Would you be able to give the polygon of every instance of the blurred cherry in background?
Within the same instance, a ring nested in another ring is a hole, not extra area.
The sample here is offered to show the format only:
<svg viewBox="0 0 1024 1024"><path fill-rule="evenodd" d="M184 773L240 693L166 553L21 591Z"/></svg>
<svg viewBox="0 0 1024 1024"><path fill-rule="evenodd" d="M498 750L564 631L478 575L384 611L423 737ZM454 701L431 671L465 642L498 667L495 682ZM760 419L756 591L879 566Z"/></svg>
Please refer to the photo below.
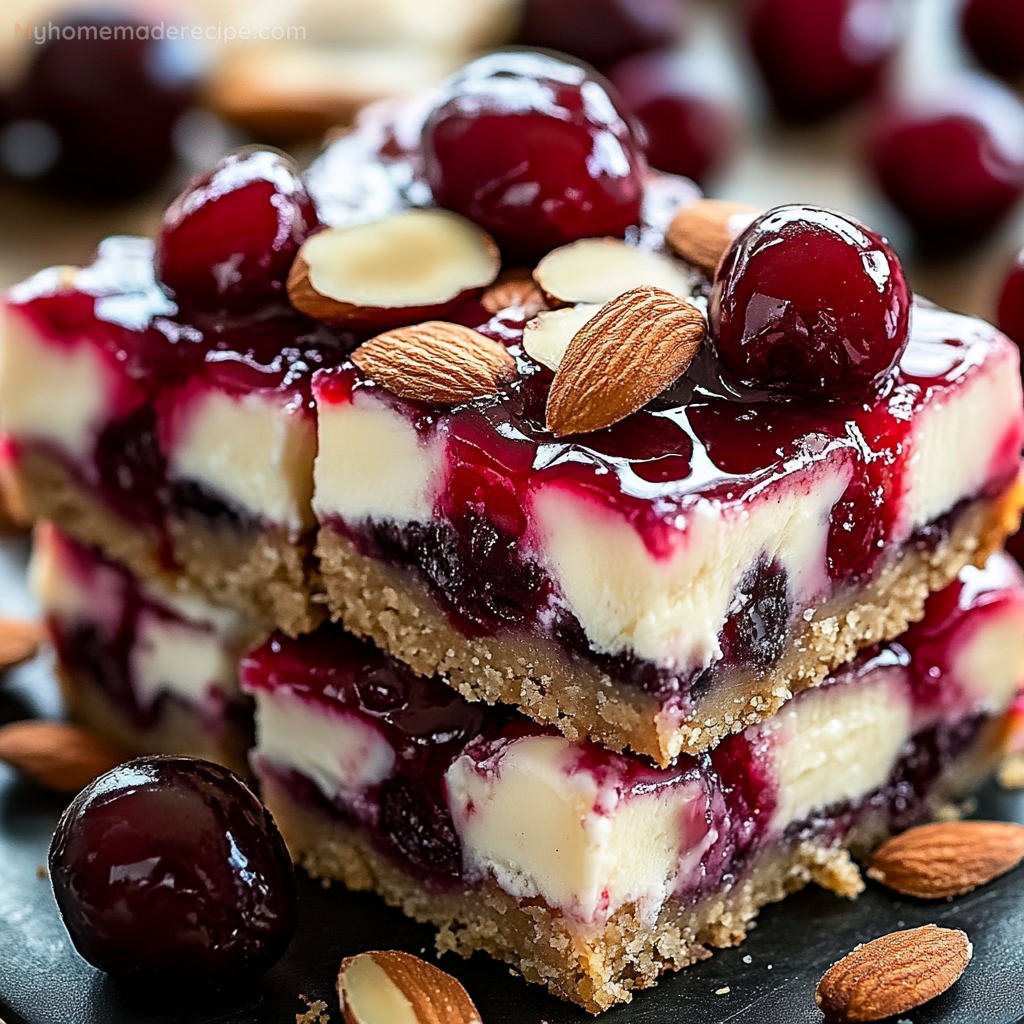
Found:
<svg viewBox="0 0 1024 1024"><path fill-rule="evenodd" d="M1024 0L968 0L962 11L962 28L965 39L980 63L993 73L1009 78L1024 76Z"/></svg>

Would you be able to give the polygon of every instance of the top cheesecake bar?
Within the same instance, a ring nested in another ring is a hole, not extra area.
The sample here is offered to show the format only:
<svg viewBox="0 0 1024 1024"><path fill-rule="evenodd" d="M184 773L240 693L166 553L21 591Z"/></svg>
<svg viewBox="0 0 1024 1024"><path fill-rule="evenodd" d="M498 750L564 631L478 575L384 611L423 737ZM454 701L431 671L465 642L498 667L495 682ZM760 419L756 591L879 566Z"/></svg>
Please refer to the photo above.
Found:
<svg viewBox="0 0 1024 1024"><path fill-rule="evenodd" d="M763 212L700 199L690 182L646 171L640 137L605 82L586 68L537 53L502 52L480 59L426 98L369 112L354 132L328 148L304 178L282 155L258 148L229 156L171 205L156 241L108 239L89 268L45 270L7 296L0 377L6 475L30 516L46 518L144 575L163 576L293 635L312 630L326 610L424 675L439 674L468 698L506 702L566 733L669 763L759 721L864 647L899 635L970 560L980 564L1017 524L1023 420L1017 349L991 326L913 301L896 257L884 239L848 216L806 206Z"/></svg>

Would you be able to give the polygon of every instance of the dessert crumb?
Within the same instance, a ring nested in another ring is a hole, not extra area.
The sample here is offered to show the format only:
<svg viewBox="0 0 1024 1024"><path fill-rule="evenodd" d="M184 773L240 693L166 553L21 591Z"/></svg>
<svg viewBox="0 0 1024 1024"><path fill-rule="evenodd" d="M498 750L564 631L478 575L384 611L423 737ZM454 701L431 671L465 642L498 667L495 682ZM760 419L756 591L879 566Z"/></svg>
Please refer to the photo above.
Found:
<svg viewBox="0 0 1024 1024"><path fill-rule="evenodd" d="M40 864L36 868L36 875L38 879L42 880L46 880L48 876L46 865Z"/></svg>
<svg viewBox="0 0 1024 1024"><path fill-rule="evenodd" d="M1002 788L1010 790L1024 788L1024 754L1012 754L1003 759L997 771L997 781Z"/></svg>
<svg viewBox="0 0 1024 1024"><path fill-rule="evenodd" d="M742 959L744 964L751 964L753 959L751 955L747 954Z"/></svg>
<svg viewBox="0 0 1024 1024"><path fill-rule="evenodd" d="M296 1014L295 1020L297 1024L329 1024L330 1018L327 1012L327 1004L322 1000L310 1001L306 995L300 994L299 998L307 1005L308 1009L303 1013Z"/></svg>
<svg viewBox="0 0 1024 1024"><path fill-rule="evenodd" d="M729 986L725 986L715 991L716 996L721 996L729 994L731 990Z"/></svg>
<svg viewBox="0 0 1024 1024"><path fill-rule="evenodd" d="M509 974L513 977L518 978L521 974L513 968L509 968Z"/></svg>

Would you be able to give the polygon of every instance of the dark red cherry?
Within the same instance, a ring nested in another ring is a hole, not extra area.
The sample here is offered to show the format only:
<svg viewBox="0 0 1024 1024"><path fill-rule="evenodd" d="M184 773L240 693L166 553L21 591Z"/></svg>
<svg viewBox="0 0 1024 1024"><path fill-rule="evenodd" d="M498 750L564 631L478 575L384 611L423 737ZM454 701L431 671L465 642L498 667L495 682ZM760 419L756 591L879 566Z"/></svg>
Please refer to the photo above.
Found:
<svg viewBox="0 0 1024 1024"><path fill-rule="evenodd" d="M898 0L755 0L749 14L748 35L752 51L779 115L791 120L804 121L829 116L872 91L878 81L885 62L901 39L903 26Z"/></svg>
<svg viewBox="0 0 1024 1024"><path fill-rule="evenodd" d="M1020 250L1003 286L998 305L997 324L1001 330L1014 340L1023 351L1024 349L1024 249Z"/></svg>
<svg viewBox="0 0 1024 1024"><path fill-rule="evenodd" d="M970 74L928 86L919 94L893 104L879 112L868 139L868 159L879 186L927 246L951 246L973 241L991 230L1008 212L1024 190L1024 106L1008 88L995 81Z"/></svg>
<svg viewBox="0 0 1024 1024"><path fill-rule="evenodd" d="M141 758L126 763L94 781L71 802L59 821L49 852L49 871L57 903L76 949L93 965L112 974L160 977L194 981L260 974L277 962L290 942L297 922L297 888L292 864L283 840L271 816L244 783L227 769L202 760L170 756Z"/></svg>
<svg viewBox="0 0 1024 1024"><path fill-rule="evenodd" d="M639 222L645 165L640 142L630 118L621 111L605 80L584 66L532 51L501 51L474 61L447 82L441 101L426 120L422 145L427 178L437 204L463 214L493 234L509 258L532 261L554 248L582 237L623 236L628 227Z"/></svg>
<svg viewBox="0 0 1024 1024"><path fill-rule="evenodd" d="M733 243L718 268L708 306L713 346L727 375L745 385L809 398L859 397L892 370L907 344L910 295L898 258L884 239L851 217L815 207L791 205L775 208L756 219Z"/></svg>
<svg viewBox="0 0 1024 1024"><path fill-rule="evenodd" d="M1020 0L968 0L962 11L962 29L967 42L981 64L994 73L1009 78L1015 78L1024 74L1024 2Z"/></svg>
<svg viewBox="0 0 1024 1024"><path fill-rule="evenodd" d="M733 149L737 136L737 118L728 106L709 91L702 77L694 73L678 54L662 51L627 58L609 71L609 78L627 106L644 127L648 138L646 153L649 164L660 170L688 177L702 185L720 167Z"/></svg>
<svg viewBox="0 0 1024 1024"><path fill-rule="evenodd" d="M204 308L242 308L284 295L286 277L298 248L317 223L315 210L292 161L285 155L267 148L248 148L223 158L210 173L197 177L166 211L157 241L157 275L180 302Z"/></svg>
<svg viewBox="0 0 1024 1024"><path fill-rule="evenodd" d="M39 45L23 44L33 52L27 71L11 92L0 134L0 171L12 177L43 184L82 198L117 199L131 196L155 184L174 162L173 129L180 116L194 102L200 63L196 46L191 40L152 38L152 26L136 19L84 12L66 20L33 23L32 30L47 39Z"/></svg>
<svg viewBox="0 0 1024 1024"><path fill-rule="evenodd" d="M689 19L688 0L525 0L518 40L521 44L548 48L573 55L601 69L628 55L669 45L680 40Z"/></svg>

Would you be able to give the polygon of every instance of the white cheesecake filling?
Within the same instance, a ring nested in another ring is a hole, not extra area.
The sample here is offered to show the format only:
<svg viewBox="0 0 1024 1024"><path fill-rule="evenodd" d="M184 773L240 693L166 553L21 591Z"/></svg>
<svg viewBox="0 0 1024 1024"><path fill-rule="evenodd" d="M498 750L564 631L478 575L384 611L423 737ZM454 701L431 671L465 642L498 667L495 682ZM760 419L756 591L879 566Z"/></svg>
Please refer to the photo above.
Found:
<svg viewBox="0 0 1024 1024"><path fill-rule="evenodd" d="M99 349L87 340L59 344L46 341L12 306L0 310L0 422L3 431L18 441L23 439L48 443L74 459L85 461L91 454L98 434L112 414L118 382Z"/></svg>
<svg viewBox="0 0 1024 1024"><path fill-rule="evenodd" d="M744 575L763 558L776 561L787 571L790 599L806 605L826 592L828 580L826 558L830 511L847 486L849 466L826 464L801 477L789 477L771 494L738 506L722 506L701 500L679 518L674 550L665 558L651 552L631 524L617 512L602 507L582 493L554 485L537 492L532 506L539 551L595 650L607 653L630 651L655 663L684 671L707 666L722 655L718 638Z"/></svg>
<svg viewBox="0 0 1024 1024"><path fill-rule="evenodd" d="M299 771L313 781L329 801L343 794L354 795L385 780L391 774L395 759L394 751L384 736L370 723L357 715L335 710L310 702L285 690L268 691L252 690L256 703L257 752L280 767Z"/></svg>
<svg viewBox="0 0 1024 1024"><path fill-rule="evenodd" d="M211 388L198 392L174 407L166 432L169 436L168 475L173 479L196 481L265 522L287 528L293 535L312 524L312 469L316 451L316 431L298 396L256 391L235 395Z"/></svg>
<svg viewBox="0 0 1024 1024"><path fill-rule="evenodd" d="M983 608L962 625L956 639L957 646L952 658L953 677L965 693L973 699L975 710L992 712L1002 710L1024 685L1024 610L1019 602L1013 602L989 608Z"/></svg>
<svg viewBox="0 0 1024 1024"><path fill-rule="evenodd" d="M424 440L406 416L365 392L357 391L348 402L319 402L318 414L319 448L314 471L315 492L314 507L319 518L338 516L354 522L370 519L400 523L429 521L444 480L444 449L440 440Z"/></svg>

